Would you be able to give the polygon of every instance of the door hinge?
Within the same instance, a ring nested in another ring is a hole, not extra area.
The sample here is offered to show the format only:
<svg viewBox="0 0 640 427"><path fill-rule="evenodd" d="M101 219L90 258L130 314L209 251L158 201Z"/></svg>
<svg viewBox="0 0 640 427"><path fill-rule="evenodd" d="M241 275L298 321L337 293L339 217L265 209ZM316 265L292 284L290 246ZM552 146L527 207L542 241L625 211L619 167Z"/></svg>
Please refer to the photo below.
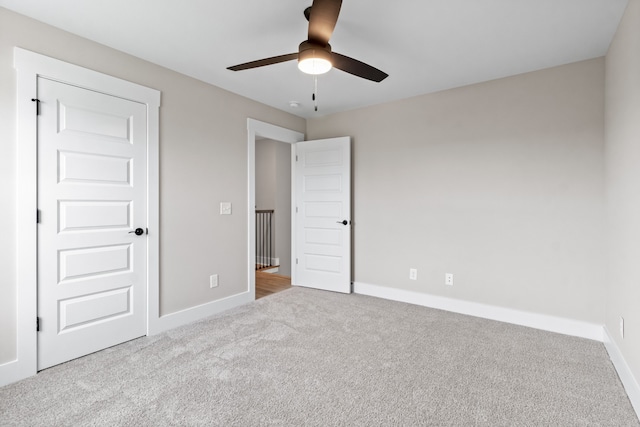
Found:
<svg viewBox="0 0 640 427"><path fill-rule="evenodd" d="M32 102L36 102L36 115L40 115L40 100L36 98L32 98L31 100Z"/></svg>
<svg viewBox="0 0 640 427"><path fill-rule="evenodd" d="M298 263L298 258L296 258L296 266Z"/></svg>
<svg viewBox="0 0 640 427"><path fill-rule="evenodd" d="M296 162L298 161L298 156L297 154L295 158Z"/></svg>
<svg viewBox="0 0 640 427"><path fill-rule="evenodd" d="M38 208L37 210L36 217L36 222L39 223L40 223L41 219L41 212Z"/></svg>
<svg viewBox="0 0 640 427"><path fill-rule="evenodd" d="M39 332L40 330L40 318L38 317L36 317L36 331Z"/></svg>
<svg viewBox="0 0 640 427"><path fill-rule="evenodd" d="M298 213L298 208L296 205L295 212Z"/></svg>
<svg viewBox="0 0 640 427"><path fill-rule="evenodd" d="M149 232L148 228L145 228L147 236L149 233Z"/></svg>

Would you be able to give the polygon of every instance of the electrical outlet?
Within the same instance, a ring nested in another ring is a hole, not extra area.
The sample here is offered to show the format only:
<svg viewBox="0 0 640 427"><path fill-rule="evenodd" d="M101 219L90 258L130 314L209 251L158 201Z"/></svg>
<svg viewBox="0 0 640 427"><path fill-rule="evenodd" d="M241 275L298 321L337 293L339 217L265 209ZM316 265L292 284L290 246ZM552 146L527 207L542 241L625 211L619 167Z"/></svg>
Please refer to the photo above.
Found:
<svg viewBox="0 0 640 427"><path fill-rule="evenodd" d="M410 268L409 279L412 280L417 280L417 269L413 268Z"/></svg>
<svg viewBox="0 0 640 427"><path fill-rule="evenodd" d="M214 288L218 286L219 283L218 278L218 274L214 274L210 276L210 288Z"/></svg>
<svg viewBox="0 0 640 427"><path fill-rule="evenodd" d="M453 286L453 273L446 273L445 276L445 284L449 286Z"/></svg>
<svg viewBox="0 0 640 427"><path fill-rule="evenodd" d="M619 324L620 334L621 338L625 339L624 338L624 318L622 317L620 317Z"/></svg>

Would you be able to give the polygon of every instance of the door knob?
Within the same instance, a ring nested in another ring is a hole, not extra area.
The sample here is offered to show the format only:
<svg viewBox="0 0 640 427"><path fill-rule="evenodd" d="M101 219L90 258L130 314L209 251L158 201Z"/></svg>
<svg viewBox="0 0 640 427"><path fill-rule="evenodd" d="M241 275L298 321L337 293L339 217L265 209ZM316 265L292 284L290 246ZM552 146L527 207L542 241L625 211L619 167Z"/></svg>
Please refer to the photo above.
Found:
<svg viewBox="0 0 640 427"><path fill-rule="evenodd" d="M144 230L141 228L137 228L133 231L130 231L129 234L133 233L138 236L144 234Z"/></svg>
<svg viewBox="0 0 640 427"><path fill-rule="evenodd" d="M344 221L338 221L335 223L344 224L342 225L347 225L348 223L348 221L346 220L342 220Z"/></svg>

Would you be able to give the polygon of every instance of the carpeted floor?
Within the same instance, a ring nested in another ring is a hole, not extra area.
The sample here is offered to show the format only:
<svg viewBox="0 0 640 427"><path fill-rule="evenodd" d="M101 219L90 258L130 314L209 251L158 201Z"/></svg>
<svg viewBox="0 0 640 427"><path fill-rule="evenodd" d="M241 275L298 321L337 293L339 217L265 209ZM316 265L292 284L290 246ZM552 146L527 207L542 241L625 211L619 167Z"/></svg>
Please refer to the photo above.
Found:
<svg viewBox="0 0 640 427"><path fill-rule="evenodd" d="M190 325L156 336L138 339L46 370L24 381L0 389L0 426L70 426L103 425L160 426L169 425L254 426L640 426L602 343L360 295L344 295L299 288L294 288Z"/></svg>

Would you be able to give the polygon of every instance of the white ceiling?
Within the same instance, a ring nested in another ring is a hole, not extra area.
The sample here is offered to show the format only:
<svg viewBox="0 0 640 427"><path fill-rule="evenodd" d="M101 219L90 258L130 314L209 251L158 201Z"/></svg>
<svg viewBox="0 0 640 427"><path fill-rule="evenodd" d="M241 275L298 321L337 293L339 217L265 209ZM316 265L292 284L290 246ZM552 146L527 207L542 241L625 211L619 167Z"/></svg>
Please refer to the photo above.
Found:
<svg viewBox="0 0 640 427"><path fill-rule="evenodd" d="M404 98L602 56L606 53L628 0L400 0L394 1L344 0L336 28L330 42L334 51L356 58L388 73L390 77L380 83L374 83L334 69L318 78L318 112L314 112L312 100L313 78L298 71L296 62L292 61L262 68L237 72L225 70L231 65L297 51L298 44L307 37L307 23L302 12L313 0L183 0L119 0L99 1L77 0L0 0L1 6L114 48L277 108L308 118ZM289 107L289 101L299 101L300 107L296 109Z"/></svg>

